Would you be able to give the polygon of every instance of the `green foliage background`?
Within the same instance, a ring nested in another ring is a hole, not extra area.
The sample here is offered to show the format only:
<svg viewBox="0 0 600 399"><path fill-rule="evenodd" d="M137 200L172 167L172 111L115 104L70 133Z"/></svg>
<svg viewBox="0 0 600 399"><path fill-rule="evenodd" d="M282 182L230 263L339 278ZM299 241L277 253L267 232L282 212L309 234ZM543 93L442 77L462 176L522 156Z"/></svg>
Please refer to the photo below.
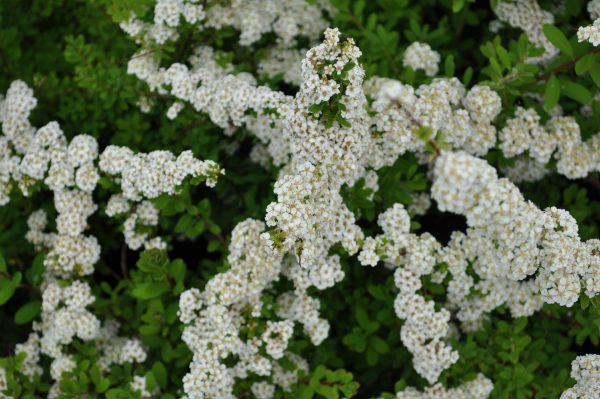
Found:
<svg viewBox="0 0 600 399"><path fill-rule="evenodd" d="M160 385L163 399L177 397L192 354L180 340L182 327L177 318L178 294L188 287L202 287L210 277L226 269L227 237L236 223L248 217L263 218L265 206L273 200L272 184L278 174L275 166L268 171L248 160L247 153L253 138L243 130L235 134L240 148L232 154L225 150L233 143L205 116L186 108L174 122L164 116L172 100L160 97L149 114L142 113L136 103L141 95L153 96L142 82L127 74L127 61L138 48L117 26L133 9L142 14L150 0L5 0L0 3L0 92L4 93L12 80L21 79L33 87L38 101L31 120L36 127L56 119L68 137L85 132L98 138L101 148L109 144L125 145L139 151L166 149L176 152L189 148L200 158L216 160L227 172L213 191L188 184L177 197L160 197L156 202L161 211L160 234L186 237L188 241L172 241L171 253L127 251L114 233L118 225L95 214L89 224L103 246L102 259L90 281L97 299L91 310L102 318L112 317L122 322L124 335L139 336L151 351L145 366L114 366L110 374L102 376L95 365L96 351L93 345L77 340L73 348L78 368L61 383L66 397L136 398L127 385L134 372L145 374L149 384ZM600 103L592 99L600 84L600 59L590 55L591 46L576 42L574 27L590 24L582 1L567 0L562 12L556 13L556 29L545 33L554 42L560 43L561 55L548 67L525 65L524 58L539 53L517 29L503 29L497 37L487 28L494 17L489 2L460 0L331 0L337 11L331 24L356 40L363 53L361 60L369 76L388 76L416 86L431 79L402 66L403 49L413 41L427 42L442 55L442 74L459 77L468 86L485 80L503 99L502 123L518 105L535 108L545 120L557 102L581 124L583 139L595 134L600 123ZM316 349L298 335L290 348L310 361L311 371L286 398L373 397L386 390L385 399L406 385L424 387L427 383L412 370L411 356L398 339L401 322L392 311L395 288L389 272L383 268L365 268L340 251L347 278L335 287L315 294L321 300L324 317L332 321L331 337ZM571 309L548 305L530 319L512 319L503 307L493 313L481 332L466 334L452 344L460 353L460 361L442 375L442 382L452 387L483 373L494 381L493 398L555 398L575 382L569 378L570 363L577 354L600 352L600 300L584 298ZM27 215L39 207L52 210L52 200L45 191L26 199L15 193L9 205L0 208L0 350L3 365L12 371L21 359L12 356L15 344L24 340L39 309L43 255L36 257L33 247L24 240ZM379 172L380 189L371 202L363 184L345 188L343 197L367 233L377 232L376 215L397 201L409 205L411 193L428 190L426 171L408 154ZM526 197L541 207L554 206L568 209L579 222L581 239L599 237L600 193L598 175L571 182L553 173L540 182L520 186ZM198 32L187 26L177 43L156 49L157 56L168 62L186 58L195 43L206 43L219 50L223 60L234 61L240 71L253 71L270 37L265 37L251 49L237 45L237 32L229 29ZM450 230L464 228L464 221L433 210L427 216L415 218L412 229L446 239ZM18 397L43 397L49 387L50 375L43 375L39 381L27 381L22 375L10 385L10 393ZM426 293L441 303L445 297L445 286L426 281ZM494 166L509 166L512 161L493 151L486 158ZM260 80L289 94L296 90L277 79ZM101 203L111 194L111 185L104 185L96 194ZM536 91L545 96L544 106L522 93ZM591 105L594 115L584 118L580 112L582 104ZM237 386L240 397L248 396L249 382ZM554 1L541 1L541 6L552 9Z"/></svg>

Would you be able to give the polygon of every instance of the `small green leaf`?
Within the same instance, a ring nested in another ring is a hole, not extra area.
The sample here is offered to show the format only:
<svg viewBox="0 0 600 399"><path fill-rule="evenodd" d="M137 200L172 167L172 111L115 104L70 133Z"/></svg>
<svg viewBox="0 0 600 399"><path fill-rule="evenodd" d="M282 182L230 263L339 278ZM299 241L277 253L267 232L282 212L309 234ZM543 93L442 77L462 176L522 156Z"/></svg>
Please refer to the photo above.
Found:
<svg viewBox="0 0 600 399"><path fill-rule="evenodd" d="M554 25L548 24L544 24L543 28L543 32L547 39L556 47L563 53L573 58L573 49L569 41L562 31Z"/></svg>
<svg viewBox="0 0 600 399"><path fill-rule="evenodd" d="M154 282L150 283L140 283L135 286L132 290L132 295L139 299L145 300L155 298L160 296L169 291L169 287L166 282Z"/></svg>
<svg viewBox="0 0 600 399"><path fill-rule="evenodd" d="M175 281L176 285L174 288L174 293L177 294L181 293L185 289L183 284L186 272L186 266L182 259L177 259L172 261L169 267L169 273Z"/></svg>
<svg viewBox="0 0 600 399"><path fill-rule="evenodd" d="M32 285L37 286L42 282L44 271L45 273L44 258L45 258L43 254L38 254L34 259L32 266L26 273L26 278Z"/></svg>
<svg viewBox="0 0 600 399"><path fill-rule="evenodd" d="M16 324L25 324L31 321L41 313L42 304L41 301L33 301L23 306L15 313L14 320Z"/></svg>
<svg viewBox="0 0 600 399"><path fill-rule="evenodd" d="M600 88L600 63L594 63L589 72L592 79L596 86Z"/></svg>
<svg viewBox="0 0 600 399"><path fill-rule="evenodd" d="M371 343L374 349L380 354L384 354L388 352L390 348L386 341L375 335L371 337Z"/></svg>
<svg viewBox="0 0 600 399"><path fill-rule="evenodd" d="M452 7L453 14L458 12L464 7L465 1L466 0L453 0Z"/></svg>
<svg viewBox="0 0 600 399"><path fill-rule="evenodd" d="M444 68L445 74L448 77L453 77L455 72L455 66L454 59L453 55L448 55L445 60Z"/></svg>
<svg viewBox="0 0 600 399"><path fill-rule="evenodd" d="M121 389L113 388L106 392L106 398L109 399L131 399L132 395L128 393L128 391Z"/></svg>
<svg viewBox="0 0 600 399"><path fill-rule="evenodd" d="M548 80L546 85L544 97L544 105L547 110L552 110L558 102L560 95L560 83L554 74Z"/></svg>
<svg viewBox="0 0 600 399"><path fill-rule="evenodd" d="M580 84L574 82L566 79L561 79L561 91L568 97L583 104L588 104L592 101L593 97L592 93L586 88Z"/></svg>
<svg viewBox="0 0 600 399"><path fill-rule="evenodd" d="M152 372L159 386L164 389L167 385L168 380L167 379L167 371L165 367L161 362L158 361L153 364L152 368Z"/></svg>
<svg viewBox="0 0 600 399"><path fill-rule="evenodd" d="M509 54L507 50L499 44L496 48L496 51L498 55L503 67L507 69L511 68L511 63Z"/></svg>
<svg viewBox="0 0 600 399"><path fill-rule="evenodd" d="M575 65L575 71L577 75L580 75L586 72L591 68L594 63L595 58L593 54L588 54L579 59Z"/></svg>
<svg viewBox="0 0 600 399"><path fill-rule="evenodd" d="M589 299L587 295L581 295L581 297L579 299L579 304L581 305L581 309L585 310L589 305L590 307L590 297Z"/></svg>
<svg viewBox="0 0 600 399"><path fill-rule="evenodd" d="M0 306L4 304L11 298L14 293L17 286L14 282L5 278L1 277L0 278Z"/></svg>
<svg viewBox="0 0 600 399"><path fill-rule="evenodd" d="M0 273L6 273L7 271L6 261L5 260L2 254L0 252Z"/></svg>

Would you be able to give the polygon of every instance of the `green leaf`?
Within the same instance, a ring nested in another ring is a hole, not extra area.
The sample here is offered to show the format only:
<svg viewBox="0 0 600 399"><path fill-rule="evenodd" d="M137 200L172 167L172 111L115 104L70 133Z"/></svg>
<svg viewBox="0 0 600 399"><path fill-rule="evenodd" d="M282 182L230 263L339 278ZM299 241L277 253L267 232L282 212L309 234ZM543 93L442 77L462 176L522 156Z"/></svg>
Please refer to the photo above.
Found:
<svg viewBox="0 0 600 399"><path fill-rule="evenodd" d="M588 54L579 59L575 65L575 71L577 75L581 75L586 72L591 68L594 63L595 56L592 54Z"/></svg>
<svg viewBox="0 0 600 399"><path fill-rule="evenodd" d="M33 301L23 306L15 313L14 320L16 324L25 324L31 321L41 313L42 304L41 301Z"/></svg>
<svg viewBox="0 0 600 399"><path fill-rule="evenodd" d="M359 326L365 330L368 329L368 328L370 324L369 317L367 313L363 308L359 307L357 307L355 312L355 316L358 322Z"/></svg>
<svg viewBox="0 0 600 399"><path fill-rule="evenodd" d="M11 298L15 291L17 285L12 281L2 277L1 279L0 277L0 306L4 304Z"/></svg>
<svg viewBox="0 0 600 399"><path fill-rule="evenodd" d="M562 31L554 25L548 24L544 24L543 28L543 32L547 39L556 47L563 53L573 58L573 49L569 41Z"/></svg>
<svg viewBox="0 0 600 399"><path fill-rule="evenodd" d="M136 264L139 269L144 272L149 273L159 273L161 269L167 266L169 260L165 251L162 251L158 249L151 249L142 252L139 259Z"/></svg>
<svg viewBox="0 0 600 399"><path fill-rule="evenodd" d="M507 69L511 68L511 63L509 54L505 48L500 45L499 45L497 46L496 47L496 51L498 55L503 67Z"/></svg>
<svg viewBox="0 0 600 399"><path fill-rule="evenodd" d="M338 399L339 397L336 387L320 384L315 384L314 388L316 393L317 393L327 399Z"/></svg>
<svg viewBox="0 0 600 399"><path fill-rule="evenodd" d="M595 62L597 63L594 63L589 72L592 79L596 86L600 88L600 63Z"/></svg>
<svg viewBox="0 0 600 399"><path fill-rule="evenodd" d="M546 85L544 97L544 107L548 110L552 110L557 103L560 97L560 83L554 74L548 80Z"/></svg>
<svg viewBox="0 0 600 399"><path fill-rule="evenodd" d="M174 294L180 294L184 289L184 285L183 285L186 272L186 266L182 259L173 260L169 266L169 272L175 281L176 285L174 288Z"/></svg>
<svg viewBox="0 0 600 399"><path fill-rule="evenodd" d="M309 112L315 114L316 114L320 113L323 109L326 102L322 102L317 104L312 104L308 109Z"/></svg>
<svg viewBox="0 0 600 399"><path fill-rule="evenodd" d="M462 83L467 86L469 85L471 81L473 76L474 70L472 67L468 67L463 74Z"/></svg>
<svg viewBox="0 0 600 399"><path fill-rule="evenodd" d="M42 254L38 254L34 259L32 266L26 273L26 278L32 285L37 286L41 284L45 270L44 262L45 256Z"/></svg>
<svg viewBox="0 0 600 399"><path fill-rule="evenodd" d="M590 300L588 296L584 294L582 294L580 298L580 303L581 309L585 310L589 305L590 304Z"/></svg>
<svg viewBox="0 0 600 399"><path fill-rule="evenodd" d="M314 397L314 393L315 393L314 389L312 386L304 385L300 385L298 389L297 395L298 399L311 399Z"/></svg>
<svg viewBox="0 0 600 399"><path fill-rule="evenodd" d="M1 252L0 255L0 273L7 273L7 267L6 262Z"/></svg>
<svg viewBox="0 0 600 399"><path fill-rule="evenodd" d="M156 380L158 384L162 389L166 388L168 382L167 377L167 371L165 367L161 362L157 361L153 364L152 369L152 371Z"/></svg>
<svg viewBox="0 0 600 399"><path fill-rule="evenodd" d="M155 335L160 331L161 327L158 325L153 325L155 324L150 325L144 324L139 327L139 331L142 335L147 336Z"/></svg>
<svg viewBox="0 0 600 399"><path fill-rule="evenodd" d="M105 392L108 388L110 385L110 380L107 378L102 378L96 385L95 383L96 388L96 392L101 393Z"/></svg>
<svg viewBox="0 0 600 399"><path fill-rule="evenodd" d="M374 349L380 354L384 354L388 352L390 348L386 341L375 335L371 337L371 343Z"/></svg>
<svg viewBox="0 0 600 399"><path fill-rule="evenodd" d="M123 389L119 389L113 388L106 392L106 398L109 399L131 399L133 396L127 391Z"/></svg>
<svg viewBox="0 0 600 399"><path fill-rule="evenodd" d="M132 290L132 295L139 299L145 300L155 298L160 296L169 291L169 285L165 282L153 282L151 283L138 283Z"/></svg>
<svg viewBox="0 0 600 399"><path fill-rule="evenodd" d="M561 91L568 97L583 104L588 104L592 101L593 97L592 93L586 88L580 84L574 82L566 79L561 79Z"/></svg>
<svg viewBox="0 0 600 399"><path fill-rule="evenodd" d="M457 13L458 12L463 8L465 4L465 0L453 0L452 5L452 9L453 13Z"/></svg>
<svg viewBox="0 0 600 399"><path fill-rule="evenodd" d="M5 277L0 277L0 306L4 305L13 295L18 286L21 281L21 272L16 272L13 276L11 281Z"/></svg>
<svg viewBox="0 0 600 399"><path fill-rule="evenodd" d="M453 77L455 72L455 66L454 59L453 55L448 55L445 60L444 68L445 74L448 77Z"/></svg>

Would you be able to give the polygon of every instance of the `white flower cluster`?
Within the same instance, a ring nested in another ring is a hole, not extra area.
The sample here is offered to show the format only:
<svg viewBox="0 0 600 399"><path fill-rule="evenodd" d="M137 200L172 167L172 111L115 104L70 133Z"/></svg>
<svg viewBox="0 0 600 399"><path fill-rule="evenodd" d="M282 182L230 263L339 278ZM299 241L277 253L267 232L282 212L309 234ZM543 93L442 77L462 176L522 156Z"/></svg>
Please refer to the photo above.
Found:
<svg viewBox="0 0 600 399"><path fill-rule="evenodd" d="M596 263L597 244L594 240L582 243L579 239L576 222L568 212L554 208L541 211L530 202L525 201L518 188L507 179L498 179L495 170L484 161L463 153L444 152L436 161L432 194L440 209L465 215L469 226L473 228L469 235L480 235L482 239L496 244L486 251L490 256L488 268L495 264L495 273L514 281L522 280L530 276L535 276L535 291L539 291L544 302L571 306L578 300L582 285L590 297L597 294L596 280L600 271Z"/></svg>
<svg viewBox="0 0 600 399"><path fill-rule="evenodd" d="M116 337L117 327L110 323L104 330L100 322L86 307L94 302L89 285L79 279L92 273L100 255L100 247L95 237L85 235L87 219L98 209L92 196L102 172L112 175L119 184L123 194L114 195L106 206L108 215L116 215L128 212L131 206L129 202L139 202L125 222L126 242L133 247L166 247L160 238L148 239L147 234L137 234L137 223L152 227L158 224L158 211L150 201L141 201L145 198L154 198L163 193L172 194L187 177L205 177L208 186L213 186L222 171L215 162L196 160L189 150L176 157L167 151L157 151L147 154L134 154L129 148L110 146L99 156L97 140L87 134L77 135L69 143L57 122L51 122L37 130L28 122L29 114L37 103L31 90L22 81L15 81L11 85L4 100L0 104L0 119L4 135L0 136L0 204L6 204L14 181L26 196L30 187L36 184L45 184L53 193L56 212L56 232L45 232L48 220L45 211L39 210L29 215L27 239L39 249L47 250L44 262L46 270L41 288L43 301L40 321L34 322L34 332L26 343L16 347L17 353L23 351L28 354L20 370L29 377L42 371L38 365L41 353L52 358L50 373L55 382L48 396L57 398L60 394L59 380L63 372L74 368L75 363L66 350L74 337L87 341L97 339L98 348L106 353L100 361L106 371L110 364L145 360L146 354L139 341Z"/></svg>
<svg viewBox="0 0 600 399"><path fill-rule="evenodd" d="M439 68L440 54L432 49L427 43L414 42L406 48L403 58L403 66L412 68L414 70L423 70L427 76L433 76L437 74Z"/></svg>
<svg viewBox="0 0 600 399"><path fill-rule="evenodd" d="M338 29L327 29L324 43L309 50L302 66L303 82L285 118L286 134L289 140L293 158L274 185L278 200L267 207L266 224L276 230L268 239L273 241L285 251L293 250L303 266L310 267L327 259L327 251L335 242L340 242L349 253L355 253L357 249L356 240L362 237L360 230L354 223L354 217L345 205L339 191L344 183L351 185L366 173L361 161L368 144L366 101L362 88L364 73L357 60L361 53L351 39L341 43ZM339 118L328 127L324 121L321 110L310 112L313 105L325 106L328 102L337 102L341 110ZM342 81L346 90L340 90Z"/></svg>
<svg viewBox="0 0 600 399"><path fill-rule="evenodd" d="M498 3L494 11L500 21L508 23L512 27L521 29L527 34L529 41L538 47L546 49L543 55L529 60L531 62L546 62L555 57L560 52L557 48L553 46L543 33L543 24L554 24L554 14L541 8L536 0L515 0L511 2L503 1Z"/></svg>
<svg viewBox="0 0 600 399"><path fill-rule="evenodd" d="M496 129L492 122L501 111L501 100L498 94L486 86L475 86L467 92L458 79L437 78L430 83L415 89L398 81L385 78L374 78L365 83L365 90L373 99L371 107L375 114L372 118L371 149L369 153L369 165L376 169L393 164L399 155L407 151L422 153L425 149L426 142L416 134L423 128L429 128L434 136L438 132L444 133L444 141L455 148L461 148L475 155L485 155L496 143Z"/></svg>
<svg viewBox="0 0 600 399"><path fill-rule="evenodd" d="M162 150L145 153L134 154L129 148L109 145L100 156L98 167L104 172L113 176L120 176L120 183L123 194L127 200L138 201L142 198L155 198L164 193L171 195L176 193L176 189L187 177L206 177L206 185L213 188L219 176L224 171L212 160L201 161L195 158L190 150L184 151L176 158L171 152Z"/></svg>
<svg viewBox="0 0 600 399"><path fill-rule="evenodd" d="M493 385L491 381L482 374L478 374L474 380L467 382L460 386L455 388L447 389L441 384L436 384L427 388L422 392L420 392L414 388L409 387L401 391L396 394L396 399L487 399L493 389Z"/></svg>
<svg viewBox="0 0 600 399"><path fill-rule="evenodd" d="M246 378L250 372L265 378L273 374L278 359L283 357L289 339L293 333L293 320L268 321L261 335L246 338L240 331L244 326L251 331L256 330L263 305L261 297L262 292L278 279L281 271L281 255L274 254L259 238L265 226L262 222L250 219L238 224L233 231L228 256L229 270L214 277L207 283L203 292L193 288L184 292L180 297L179 316L180 320L187 325L184 330L182 338L194 354L189 373L183 378L184 390L189 399L214 397L225 398L233 398L233 385L236 378ZM233 354L239 361L232 367L228 367L221 361ZM258 350L264 346L268 357L261 355Z"/></svg>
<svg viewBox="0 0 600 399"><path fill-rule="evenodd" d="M33 328L42 332L41 345L41 352L53 358L57 359L62 356L61 345L69 344L75 336L86 341L93 339L99 334L100 322L94 315L85 308L94 302L94 298L91 294L91 289L89 284L76 280L68 286L62 286L59 282L51 281L47 283L42 293L42 311L41 321Z"/></svg>
<svg viewBox="0 0 600 399"><path fill-rule="evenodd" d="M131 389L140 393L142 399L148 399L157 397L161 391L157 385L151 392L148 388L146 378L145 376L135 375L131 383Z"/></svg>
<svg viewBox="0 0 600 399"><path fill-rule="evenodd" d="M286 48L282 46L278 46L270 49L266 57L259 61L257 73L260 75L265 75L271 77L281 76L284 82L298 86L302 83L302 78L301 63L307 50L303 49L299 50L295 49Z"/></svg>
<svg viewBox="0 0 600 399"><path fill-rule="evenodd" d="M100 356L98 360L98 366L102 372L109 372L111 364L138 363L142 363L146 360L147 356L146 350L139 339L135 338L130 338L120 337L117 335L120 325L114 320L106 320L100 328L99 332L95 340L97 349Z"/></svg>
<svg viewBox="0 0 600 399"><path fill-rule="evenodd" d="M184 151L177 158L170 151L156 151L136 154L128 148L111 145L107 147L100 156L98 165L101 170L120 182L122 193L113 195L107 203L106 214L112 216L126 215L123 225L125 240L130 249L137 250L143 246L147 249L151 248L166 249L166 243L159 237L150 238L147 231L138 232L140 226L157 226L159 213L157 208L149 201L143 198L153 199L162 194L174 195L185 179L201 177L206 178L206 186L213 187L216 183L217 177L225 172L213 161L208 160L202 161L194 158L191 151Z"/></svg>
<svg viewBox="0 0 600 399"><path fill-rule="evenodd" d="M184 378L184 388L190 399L211 396L230 397L235 378L245 378L249 371L262 376L273 375L273 383L285 390L291 384L289 375L279 382L277 358L283 357L296 320L316 346L328 336L329 322L319 317L320 301L308 296L307 289L312 286L322 289L332 286L343 278L339 257L327 255L332 243L341 242L350 251L357 252L360 229L353 224L352 214L345 206L339 192L341 184L354 182L366 172L357 167L367 139L366 102L361 86L364 73L357 63L358 50L350 40L340 44L338 30L327 30L325 36L325 42L309 51L303 63L303 84L291 107L284 113L287 138L294 156L274 186L279 201L268 206L266 221L273 229L265 234L262 222L250 220L241 223L233 230L228 261L232 269L216 276L208 282L203 292L193 289L182 294L180 304L180 319L185 323L191 323L184 332L183 339L195 354L190 373ZM262 306L261 293L282 274L292 281L295 289L279 296L277 315L282 321L268 321L259 339L243 340L239 333L240 327L257 328L252 319L259 316ZM341 115L352 127L345 127L337 120L328 128L319 114L307 111L313 105L330 101L334 96L343 106ZM227 368L220 360L234 353L240 361L232 368ZM253 387L266 397L271 388L264 384ZM259 355L257 350L264 345L269 358ZM283 255L286 251L296 255L297 261L292 257ZM344 92L339 91L343 79L346 83ZM249 315L239 314L243 309L248 309Z"/></svg>
<svg viewBox="0 0 600 399"><path fill-rule="evenodd" d="M523 199L517 188L505 179L498 179L495 170L484 161L462 152L443 151L435 162L432 195L440 209L466 215L469 227L466 234L454 232L448 245L443 247L427 234L419 237L409 233L410 221L408 214L399 203L380 215L378 222L385 234L365 240L358 258L363 265L374 266L381 259L390 267L395 268L395 282L400 291L394 305L398 317L406 320L401 330L401 341L414 356L413 363L415 370L432 384L436 382L441 372L457 360L459 355L443 342L448 335L451 312L460 320L466 330L476 329L487 314L502 305L507 305L514 317L529 316L540 309L544 302L571 306L579 298L581 286L591 298L600 292L600 240L592 240L583 243L578 239L576 222L567 212L554 208L542 211ZM447 302L444 309L436 310L433 301L428 301L418 294L421 287L421 276L431 275L433 281L442 282L448 273L452 274L447 289ZM525 280L529 275L535 278ZM438 269L435 265L445 265Z"/></svg>
<svg viewBox="0 0 600 399"><path fill-rule="evenodd" d="M583 356L578 356L572 363L571 377L576 380L576 385L573 387L567 390L561 395L560 399L595 399L600 391L600 355L585 355Z"/></svg>
<svg viewBox="0 0 600 399"><path fill-rule="evenodd" d="M226 27L232 27L240 32L240 45L249 46L256 42L266 33L274 33L277 37L277 41L288 47L294 45L296 37L306 37L314 41L326 26L326 22L322 14L326 5L311 5L302 0L294 0L282 2L274 0L234 0L226 4L215 4L208 8L194 0L157 0L154 9L154 18L153 23L144 22L133 15L128 21L121 23L121 28L128 34L135 37L138 42L163 44L167 41L176 40L178 35L175 29L184 20L200 31L210 28L220 29Z"/></svg>
<svg viewBox="0 0 600 399"><path fill-rule="evenodd" d="M525 109L521 107L517 107L514 117L508 120L506 126L499 132L500 148L506 157L511 157L528 152L529 156L538 164L537 169L549 162L552 156L557 160L556 168L559 173L571 179L581 178L592 172L600 170L600 136L596 135L586 141L582 140L579 126L573 117L557 116L552 117L544 126L539 125L540 117L533 109Z"/></svg>
<svg viewBox="0 0 600 399"><path fill-rule="evenodd" d="M404 345L413 355L413 368L431 384L436 382L442 372L458 360L458 354L444 341L449 333L450 312L446 309L436 310L434 301L426 300L419 292L422 286L420 278L433 272L436 261L436 254L441 248L440 244L429 234L418 236L410 233L410 216L401 204L396 204L378 216L378 223L384 233L374 238L368 237L358 257L362 265L375 266L380 259L384 260L387 266L395 268L394 279L399 292L394 303L395 311L398 317L405 320L401 330L401 339Z"/></svg>
<svg viewBox="0 0 600 399"><path fill-rule="evenodd" d="M370 107L377 113L372 118L372 146L377 149L370 151L373 155L369 165L377 169L391 164L405 151L422 152L426 143L416 135L419 128L428 127L435 133L442 132L444 142L456 149L461 149L473 155L483 156L499 142L498 147L506 158L528 155L534 162L519 161L520 170L529 165L531 170L520 176L518 180L537 180L546 174L546 165L553 159L557 161L556 168L559 173L571 179L581 178L600 169L600 134L593 135L590 139L583 141L578 123L573 117L554 116L544 125L540 125L540 117L534 109L517 108L513 117L507 120L505 125L496 135L496 128L492 123L503 107L498 94L487 86L477 85L466 91L458 79L434 79L431 84L421 86L416 90L395 80L375 77L365 84L365 90L374 100Z"/></svg>
<svg viewBox="0 0 600 399"><path fill-rule="evenodd" d="M600 18L600 1L598 0L590 0L587 5L587 10L592 20L596 20L596 19Z"/></svg>
<svg viewBox="0 0 600 399"><path fill-rule="evenodd" d="M239 127L245 125L267 147L272 158L280 165L287 161L289 150L280 133L281 127L277 115L291 99L280 92L276 92L265 86L257 86L254 77L248 73L232 74L233 65L223 67L216 61L214 51L207 46L199 46L189 60L190 67L180 63L176 63L165 69L156 63L151 53L142 50L128 62L128 72L147 82L151 90L163 94L169 93L179 101L169 111L169 117L173 119L182 108L181 104L190 104L196 111L206 113L215 124L224 129L225 134L231 135Z"/></svg>
<svg viewBox="0 0 600 399"><path fill-rule="evenodd" d="M600 45L600 18L596 18L592 25L587 26L583 27L579 27L577 33L578 41L581 42L586 41L590 42L594 46Z"/></svg>

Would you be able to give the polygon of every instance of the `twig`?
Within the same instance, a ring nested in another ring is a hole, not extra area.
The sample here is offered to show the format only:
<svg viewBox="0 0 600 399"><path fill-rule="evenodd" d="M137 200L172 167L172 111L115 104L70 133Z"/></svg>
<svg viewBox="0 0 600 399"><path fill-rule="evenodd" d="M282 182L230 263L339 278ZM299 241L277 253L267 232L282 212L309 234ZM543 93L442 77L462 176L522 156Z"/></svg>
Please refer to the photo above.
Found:
<svg viewBox="0 0 600 399"><path fill-rule="evenodd" d="M120 259L120 266L123 279L128 279L127 260L127 247L125 243L123 243L121 248Z"/></svg>
<svg viewBox="0 0 600 399"><path fill-rule="evenodd" d="M350 7L348 9L348 13L350 17L354 24L358 26L360 29L364 29L364 26L360 20L355 16Z"/></svg>
<svg viewBox="0 0 600 399"><path fill-rule="evenodd" d="M591 186L596 190L600 192L600 180L599 180L596 178L590 176L583 178L583 181L587 183Z"/></svg>
<svg viewBox="0 0 600 399"><path fill-rule="evenodd" d="M574 59L559 65L553 68L536 78L536 81L541 81L545 80L551 76L563 70L571 67L577 63L580 59L588 55L592 55L596 54L600 52L600 47L599 47L579 57L574 58Z"/></svg>

